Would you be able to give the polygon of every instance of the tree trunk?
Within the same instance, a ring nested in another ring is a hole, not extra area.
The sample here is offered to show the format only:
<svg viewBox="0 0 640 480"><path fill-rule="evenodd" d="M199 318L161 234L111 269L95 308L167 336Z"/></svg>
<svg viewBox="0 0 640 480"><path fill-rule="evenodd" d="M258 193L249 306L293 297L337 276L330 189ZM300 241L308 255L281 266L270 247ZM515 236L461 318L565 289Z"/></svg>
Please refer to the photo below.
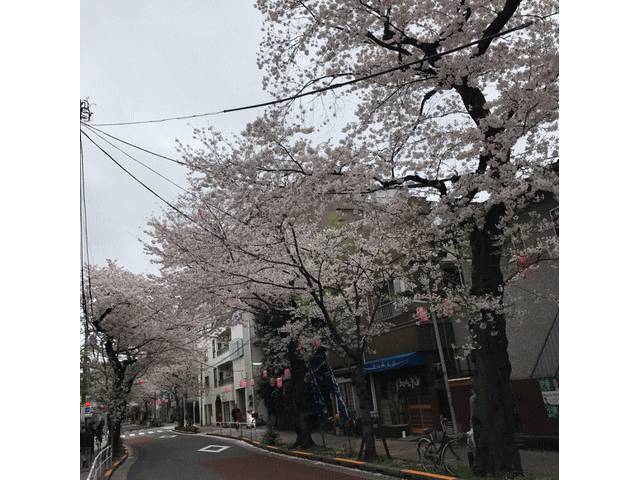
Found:
<svg viewBox="0 0 640 480"><path fill-rule="evenodd" d="M117 456L124 453L124 449L121 437L121 428L122 420L124 417L126 406L126 402L116 398L113 403L112 411L109 416L109 432L108 443L112 448L113 455Z"/></svg>
<svg viewBox="0 0 640 480"><path fill-rule="evenodd" d="M484 309L479 316L470 322L470 329L474 342L472 357L475 365L474 378L476 394L475 412L472 420L475 442L477 447L473 469L475 475L497 474L503 472L522 474L520 455L515 440L514 399L510 380L511 366L507 351L506 318L502 312ZM483 229L475 229L470 235L472 255L472 277L471 294L480 297L490 295L502 301L503 278L500 265L502 248L495 243L501 232L498 227L500 219L504 213L504 205L498 204L491 208L487 215Z"/></svg>
<svg viewBox="0 0 640 480"><path fill-rule="evenodd" d="M359 402L359 410L362 423L362 438L364 449L364 453L361 459L368 460L375 459L377 456L372 417L371 418L372 402L371 393L366 384L365 379L363 366L361 362L355 365L352 374L352 378L355 384L357 394Z"/></svg>
<svg viewBox="0 0 640 480"><path fill-rule="evenodd" d="M174 391L175 402L176 414L176 419L178 423L178 428L184 428L184 411L183 406L181 400L182 400L178 393L177 387Z"/></svg>
<svg viewBox="0 0 640 480"><path fill-rule="evenodd" d="M305 381L305 377L307 372L306 363L302 361L297 352L297 348L293 343L289 345L288 355L291 366L291 382L294 413L294 430L296 433L296 439L294 447L301 448L308 448L315 445L312 435L310 420L312 409L306 408L307 388Z"/></svg>

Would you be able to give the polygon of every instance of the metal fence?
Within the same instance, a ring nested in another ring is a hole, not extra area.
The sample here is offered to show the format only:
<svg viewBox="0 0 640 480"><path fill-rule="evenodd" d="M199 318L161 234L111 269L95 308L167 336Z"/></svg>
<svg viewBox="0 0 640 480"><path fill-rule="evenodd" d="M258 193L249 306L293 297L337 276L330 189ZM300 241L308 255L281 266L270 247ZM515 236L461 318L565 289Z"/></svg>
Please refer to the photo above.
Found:
<svg viewBox="0 0 640 480"><path fill-rule="evenodd" d="M240 437L246 436L248 435L251 440L258 440L257 436L257 431L254 423L240 422L213 422L212 424L214 432L231 436Z"/></svg>
<svg viewBox="0 0 640 480"><path fill-rule="evenodd" d="M87 480L96 480L104 478L106 471L110 468L112 461L112 449L110 445L109 445L104 448L98 452L93 461Z"/></svg>

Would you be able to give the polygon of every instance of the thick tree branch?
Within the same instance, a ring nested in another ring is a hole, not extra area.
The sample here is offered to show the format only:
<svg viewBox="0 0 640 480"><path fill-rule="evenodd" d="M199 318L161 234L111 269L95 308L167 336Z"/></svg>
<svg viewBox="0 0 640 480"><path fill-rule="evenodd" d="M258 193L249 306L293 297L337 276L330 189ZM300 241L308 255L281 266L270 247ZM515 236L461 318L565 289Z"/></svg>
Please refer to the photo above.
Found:
<svg viewBox="0 0 640 480"><path fill-rule="evenodd" d="M497 16L483 32L482 38L486 38L486 40L482 40L478 45L478 52L473 56L477 57L482 56L488 49L492 42L496 37L494 36L502 30L502 29L514 15L522 0L506 0L504 7L498 14Z"/></svg>

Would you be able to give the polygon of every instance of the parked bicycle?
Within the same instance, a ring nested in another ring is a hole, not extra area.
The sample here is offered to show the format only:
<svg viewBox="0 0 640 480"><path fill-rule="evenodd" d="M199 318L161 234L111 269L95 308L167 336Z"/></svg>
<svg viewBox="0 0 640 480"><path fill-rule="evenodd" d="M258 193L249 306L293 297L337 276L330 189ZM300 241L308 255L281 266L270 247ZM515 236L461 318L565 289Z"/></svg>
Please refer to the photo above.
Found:
<svg viewBox="0 0 640 480"><path fill-rule="evenodd" d="M449 474L453 474L455 470L464 462L470 449L466 443L466 433L454 433L453 423L449 422L442 416L440 420L442 428L442 437L438 442L436 439L436 432L431 428L424 430L425 436L419 440L417 448L419 461L424 469L428 471L430 467L444 468Z"/></svg>

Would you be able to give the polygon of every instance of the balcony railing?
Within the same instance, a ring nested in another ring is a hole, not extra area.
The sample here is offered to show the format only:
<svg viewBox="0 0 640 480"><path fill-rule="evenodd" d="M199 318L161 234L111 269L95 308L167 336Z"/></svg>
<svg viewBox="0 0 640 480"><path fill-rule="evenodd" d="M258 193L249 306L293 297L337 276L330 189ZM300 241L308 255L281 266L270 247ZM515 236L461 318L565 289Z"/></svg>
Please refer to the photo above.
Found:
<svg viewBox="0 0 640 480"><path fill-rule="evenodd" d="M229 344L225 344L227 345L221 347L219 346L215 353L215 356L221 356L229 352Z"/></svg>
<svg viewBox="0 0 640 480"><path fill-rule="evenodd" d="M382 320L386 320L400 315L405 312L403 309L397 306L395 302L390 302L379 306L376 312L375 320L379 321Z"/></svg>

